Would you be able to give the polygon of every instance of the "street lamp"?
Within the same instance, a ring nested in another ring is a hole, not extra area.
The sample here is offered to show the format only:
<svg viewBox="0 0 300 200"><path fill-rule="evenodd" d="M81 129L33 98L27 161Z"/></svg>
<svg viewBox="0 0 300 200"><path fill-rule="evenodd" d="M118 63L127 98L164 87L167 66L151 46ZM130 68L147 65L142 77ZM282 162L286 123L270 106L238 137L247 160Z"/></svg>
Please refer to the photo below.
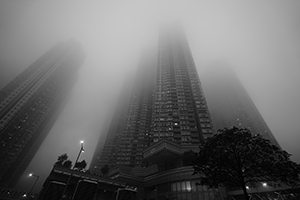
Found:
<svg viewBox="0 0 300 200"><path fill-rule="evenodd" d="M32 173L31 174L30 172L29 177L36 177L36 179L29 193L30 194L31 194L39 178L39 176Z"/></svg>
<svg viewBox="0 0 300 200"><path fill-rule="evenodd" d="M80 156L83 151L84 153L84 150L83 145L84 141L80 141L81 147L77 157L74 165L73 166L73 170L75 167L76 163L77 163Z"/></svg>
<svg viewBox="0 0 300 200"><path fill-rule="evenodd" d="M81 147L77 157L75 163L72 168L73 171L74 170L76 163L77 163L80 156L83 151L84 153L84 150L83 145L84 141L80 141ZM72 175L72 171L71 172L70 176L69 176L65 187L62 194L61 199L62 200L64 198L66 191L71 179Z"/></svg>

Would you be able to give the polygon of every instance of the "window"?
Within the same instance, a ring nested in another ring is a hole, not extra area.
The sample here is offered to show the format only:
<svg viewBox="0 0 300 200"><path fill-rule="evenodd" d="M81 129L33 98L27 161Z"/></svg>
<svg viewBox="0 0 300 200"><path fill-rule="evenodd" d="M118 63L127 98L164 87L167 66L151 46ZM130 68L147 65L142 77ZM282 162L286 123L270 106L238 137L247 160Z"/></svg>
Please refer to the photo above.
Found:
<svg viewBox="0 0 300 200"><path fill-rule="evenodd" d="M186 190L186 186L185 182L181 182L181 187L182 191L185 191Z"/></svg>
<svg viewBox="0 0 300 200"><path fill-rule="evenodd" d="M177 184L177 191L181 191L181 186L180 182L175 183Z"/></svg>
<svg viewBox="0 0 300 200"><path fill-rule="evenodd" d="M187 191L191 191L191 185L190 181L186 181L186 189Z"/></svg>
<svg viewBox="0 0 300 200"><path fill-rule="evenodd" d="M176 192L176 183L172 183L172 191L175 192Z"/></svg>

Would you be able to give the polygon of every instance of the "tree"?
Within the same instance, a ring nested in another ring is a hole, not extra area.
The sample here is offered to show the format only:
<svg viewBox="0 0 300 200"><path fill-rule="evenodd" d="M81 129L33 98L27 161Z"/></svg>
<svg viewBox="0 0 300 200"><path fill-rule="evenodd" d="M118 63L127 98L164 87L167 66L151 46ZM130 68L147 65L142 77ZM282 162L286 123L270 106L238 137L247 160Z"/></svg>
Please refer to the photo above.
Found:
<svg viewBox="0 0 300 200"><path fill-rule="evenodd" d="M84 160L83 160L80 162L75 163L74 168L75 168L79 171L83 171L87 165L87 162Z"/></svg>
<svg viewBox="0 0 300 200"><path fill-rule="evenodd" d="M66 161L68 159L68 155L66 153L61 155L58 157L56 164L55 162L55 165L59 165L62 166L64 161Z"/></svg>
<svg viewBox="0 0 300 200"><path fill-rule="evenodd" d="M70 169L72 166L72 161L68 159L68 155L65 153L61 155L60 155L57 160L55 164L53 165L58 166L60 166L65 167Z"/></svg>
<svg viewBox="0 0 300 200"><path fill-rule="evenodd" d="M183 167L184 166L188 166L192 165L192 161L195 160L195 159L197 155L194 151L190 150L189 151L185 151L182 156Z"/></svg>
<svg viewBox="0 0 300 200"><path fill-rule="evenodd" d="M101 173L102 171L103 176L107 175L109 171L109 168L107 164L101 168Z"/></svg>
<svg viewBox="0 0 300 200"><path fill-rule="evenodd" d="M70 160L66 160L63 164L62 166L66 168L69 168L69 170L72 166L72 161Z"/></svg>
<svg viewBox="0 0 300 200"><path fill-rule="evenodd" d="M213 187L224 186L239 186L243 189L245 200L249 199L246 186L264 182L282 184L293 186L299 185L299 179L300 165L290 160L290 154L274 145L270 144L270 142L259 135L254 135L247 129L241 129L234 127L229 129L225 128L219 131L219 133L209 138L200 146L200 150L196 158L193 162L194 170L194 174L200 174L200 179L199 184Z"/></svg>

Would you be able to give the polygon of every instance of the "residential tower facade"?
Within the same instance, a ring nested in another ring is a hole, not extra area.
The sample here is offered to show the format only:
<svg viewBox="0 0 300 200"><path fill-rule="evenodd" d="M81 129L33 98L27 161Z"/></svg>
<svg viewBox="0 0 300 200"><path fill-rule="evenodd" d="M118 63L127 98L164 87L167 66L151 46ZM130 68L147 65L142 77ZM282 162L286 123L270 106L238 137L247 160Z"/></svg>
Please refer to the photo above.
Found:
<svg viewBox="0 0 300 200"><path fill-rule="evenodd" d="M119 165L128 166L139 166L142 164L143 156L143 150L150 145L150 133L152 110L153 96L153 92L155 81L155 73L156 57L152 50L147 50L147 53L143 53L140 59L137 72L134 80L132 84L132 88L127 90L122 94L120 96L118 104L111 122L108 131L105 143L102 147L98 147L94 154L90 169L96 173L101 175L101 168L106 165L110 167ZM97 145L101 145L102 141L101 137Z"/></svg>
<svg viewBox="0 0 300 200"><path fill-rule="evenodd" d="M241 128L247 128L251 130L253 134L260 134L266 139L270 140L271 143L280 147L280 146L273 134L246 90L237 76L231 68L227 65L219 63L210 66L203 75L203 81L205 93L208 101L208 105L211 113L213 123L216 130L234 126Z"/></svg>
<svg viewBox="0 0 300 200"><path fill-rule="evenodd" d="M181 28L175 27L167 27L161 31L158 49L158 64L156 80L156 87L154 93L153 113L152 117L151 138L151 142L155 143L162 139L168 139L178 144L197 145L202 141L213 133L210 116L201 84L188 42Z"/></svg>
<svg viewBox="0 0 300 200"><path fill-rule="evenodd" d="M115 143L110 142L110 131L102 151L102 157L109 157L114 159L114 165L98 157L101 161L91 166L90 170L97 173L96 169L107 164L109 165L109 177L128 183L137 187L138 191L138 198L150 200L155 199L204 199L211 200L224 199L219 189L210 189L205 186L196 186L198 176L192 176L194 170L186 158L198 152L200 143L213 134L213 127L203 90L188 42L181 27L174 25L164 27L160 30L157 51L157 62L153 65L148 65L155 73L146 73L147 77L137 72L137 81L134 85L130 103L128 104L126 117L119 121L122 125L119 132L114 132ZM107 154L109 147L114 146L119 151ZM138 67L146 66L143 64ZM95 155L92 164L95 159Z"/></svg>
<svg viewBox="0 0 300 200"><path fill-rule="evenodd" d="M85 59L85 54L80 44L74 40L70 40L66 42L57 44L49 50L30 66L2 89L0 102L0 138L1 142L0 147L0 186L13 187L17 182L29 164L53 125L66 99L68 92L74 83L77 76L76 74Z"/></svg>

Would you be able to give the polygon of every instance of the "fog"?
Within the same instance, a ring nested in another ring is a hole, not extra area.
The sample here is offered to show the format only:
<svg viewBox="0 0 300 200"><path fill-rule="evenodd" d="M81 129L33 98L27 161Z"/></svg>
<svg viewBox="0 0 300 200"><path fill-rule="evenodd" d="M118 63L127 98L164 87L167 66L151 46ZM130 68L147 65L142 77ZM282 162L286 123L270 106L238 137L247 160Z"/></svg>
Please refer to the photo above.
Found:
<svg viewBox="0 0 300 200"><path fill-rule="evenodd" d="M124 84L135 75L138 61L142 52L150 46L157 43L157 32L160 25L169 21L179 21L184 27L201 80L207 66L208 67L213 63L223 63L232 67L245 87L263 117L283 149L291 153L294 161L300 162L299 144L300 140L300 81L299 77L300 73L300 1L208 1L192 0L178 1L174 0L146 1L118 1L0 1L0 87L3 87L30 65L57 42L74 38L82 44L87 55L86 61L80 70L78 80L73 89L70 100L66 106L37 154L27 169L18 186L20 190L29 191L34 181L26 175L33 172L41 177L34 192L38 192L56 160L59 155L67 153L72 161L74 162L80 147L79 141L83 139L85 152L79 157L90 163L99 137L109 122L114 107Z"/></svg>

